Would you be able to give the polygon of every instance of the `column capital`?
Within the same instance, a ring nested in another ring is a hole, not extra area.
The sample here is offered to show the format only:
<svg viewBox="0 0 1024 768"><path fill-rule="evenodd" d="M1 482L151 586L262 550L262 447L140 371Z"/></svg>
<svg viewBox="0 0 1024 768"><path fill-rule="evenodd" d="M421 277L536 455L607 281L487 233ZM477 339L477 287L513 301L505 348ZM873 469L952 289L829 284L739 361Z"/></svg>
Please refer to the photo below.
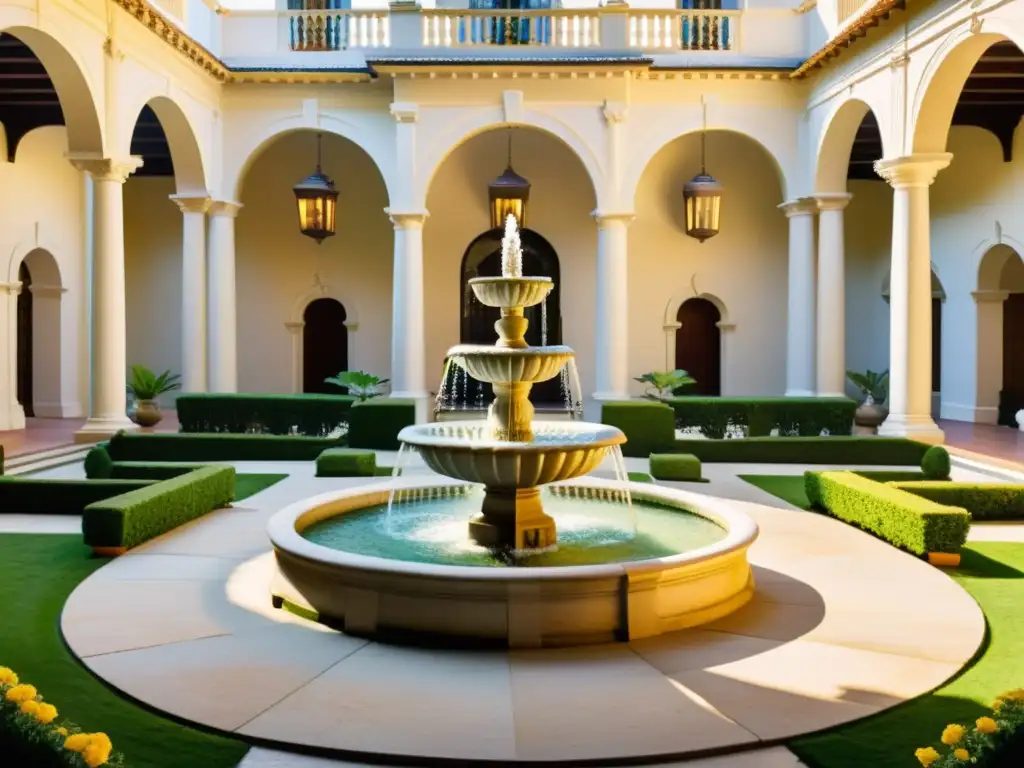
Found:
<svg viewBox="0 0 1024 768"><path fill-rule="evenodd" d="M93 155L77 154L70 154L66 157L76 169L86 173L96 181L107 181L119 183L125 183L129 176L143 165L143 157L131 156L116 158L104 158Z"/></svg>
<svg viewBox="0 0 1024 768"><path fill-rule="evenodd" d="M418 120L419 112L419 108L416 103L408 102L393 102L390 106L390 112L394 119L399 123L414 123Z"/></svg>
<svg viewBox="0 0 1024 768"><path fill-rule="evenodd" d="M995 290L980 290L970 293L976 303L1000 303L1006 301L1009 295L1009 291Z"/></svg>
<svg viewBox="0 0 1024 768"><path fill-rule="evenodd" d="M284 323L286 328L291 334L296 335L300 334L304 328L306 322L302 321L288 321Z"/></svg>
<svg viewBox="0 0 1024 768"><path fill-rule="evenodd" d="M234 201L218 200L211 199L208 211L209 216L216 216L228 218L235 218L238 214L243 206L243 204Z"/></svg>
<svg viewBox="0 0 1024 768"><path fill-rule="evenodd" d="M846 193L815 193L814 198L819 211L828 211L835 210L840 211L846 208L852 198L852 194Z"/></svg>
<svg viewBox="0 0 1024 768"><path fill-rule="evenodd" d="M595 210L591 214L600 229L606 228L610 225L620 224L626 228L635 218L634 212L628 211L605 211Z"/></svg>
<svg viewBox="0 0 1024 768"><path fill-rule="evenodd" d="M930 186L934 181L937 173L949 165L953 157L952 153L926 153L879 160L874 163L874 169L877 174L889 183L894 189Z"/></svg>
<svg viewBox="0 0 1024 768"><path fill-rule="evenodd" d="M812 215L818 213L818 204L814 196L794 199L780 204L776 207L785 214L787 218L791 218L795 216Z"/></svg>
<svg viewBox="0 0 1024 768"><path fill-rule="evenodd" d="M617 102L605 100L602 110L604 117L608 125L620 124L626 121L628 114L628 105L623 102Z"/></svg>
<svg viewBox="0 0 1024 768"><path fill-rule="evenodd" d="M21 281L16 281L9 283L0 282L0 293L4 293L12 295L16 295L20 293L22 285Z"/></svg>
<svg viewBox="0 0 1024 768"><path fill-rule="evenodd" d="M194 213L205 214L210 208L212 201L208 195L175 194L169 196L169 199L176 204L182 213Z"/></svg>
<svg viewBox="0 0 1024 768"><path fill-rule="evenodd" d="M384 208L385 212L388 216L396 229L416 229L422 227L429 214L426 210L414 211L398 211L388 208Z"/></svg>

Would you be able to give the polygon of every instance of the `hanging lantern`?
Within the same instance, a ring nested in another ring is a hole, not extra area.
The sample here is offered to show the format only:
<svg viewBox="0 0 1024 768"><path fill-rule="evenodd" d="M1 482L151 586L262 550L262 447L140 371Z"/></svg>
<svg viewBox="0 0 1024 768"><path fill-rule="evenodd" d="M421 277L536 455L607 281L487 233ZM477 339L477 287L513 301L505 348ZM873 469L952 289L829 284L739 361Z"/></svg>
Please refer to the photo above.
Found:
<svg viewBox="0 0 1024 768"><path fill-rule="evenodd" d="M512 168L512 144L510 131L508 145L508 164L506 170L496 179L490 183L488 188L492 228L503 228L508 215L514 216L519 229L524 229L526 224L526 212L531 185L526 179L518 175Z"/></svg>
<svg viewBox="0 0 1024 768"><path fill-rule="evenodd" d="M701 172L685 185L683 190L686 218L686 234L696 239L701 243L719 233L721 204L724 187L705 171L706 104L704 126L701 136Z"/></svg>
<svg viewBox="0 0 1024 768"><path fill-rule="evenodd" d="M315 172L293 187L297 202L300 228L303 234L315 240L319 245L326 238L336 234L336 205L339 194L334 183L321 169L321 135L317 134L317 163Z"/></svg>

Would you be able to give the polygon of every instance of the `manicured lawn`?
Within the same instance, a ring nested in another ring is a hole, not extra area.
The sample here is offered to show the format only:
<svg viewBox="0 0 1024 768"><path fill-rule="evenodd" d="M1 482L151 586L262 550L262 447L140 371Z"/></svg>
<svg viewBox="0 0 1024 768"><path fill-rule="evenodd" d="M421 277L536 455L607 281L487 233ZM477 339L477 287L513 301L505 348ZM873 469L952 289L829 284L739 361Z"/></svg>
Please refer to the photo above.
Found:
<svg viewBox="0 0 1024 768"><path fill-rule="evenodd" d="M653 478L649 474L641 472L628 472L628 480L632 482L647 483L653 483Z"/></svg>
<svg viewBox="0 0 1024 768"><path fill-rule="evenodd" d="M251 496L265 489L286 478L286 474L243 474L236 474L236 500L241 500Z"/></svg>
<svg viewBox="0 0 1024 768"><path fill-rule="evenodd" d="M810 504L804 489L804 475L738 475L741 479L801 509L810 509Z"/></svg>
<svg viewBox="0 0 1024 768"><path fill-rule="evenodd" d="M234 767L249 749L244 743L190 729L163 718L118 697L75 661L66 649L59 633L59 616L65 600L76 585L108 560L91 558L79 535L0 534L0 606L5 607L0 627L0 665L11 667L26 682L36 686L47 701L57 706L59 713L88 731L104 731L111 737L115 748L125 754L127 765L151 768L181 768L186 765L207 768Z"/></svg>

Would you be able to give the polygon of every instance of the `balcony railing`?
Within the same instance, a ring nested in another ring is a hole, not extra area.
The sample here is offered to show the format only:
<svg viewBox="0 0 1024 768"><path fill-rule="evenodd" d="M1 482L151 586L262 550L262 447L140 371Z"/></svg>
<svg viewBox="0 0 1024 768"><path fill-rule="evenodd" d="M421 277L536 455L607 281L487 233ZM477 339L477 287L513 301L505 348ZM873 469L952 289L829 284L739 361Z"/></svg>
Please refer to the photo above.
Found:
<svg viewBox="0 0 1024 768"><path fill-rule="evenodd" d="M554 9L512 10L468 9L446 10L437 9L423 12L424 47L478 47L510 45L574 48L590 48L600 46L600 14L598 9Z"/></svg>
<svg viewBox="0 0 1024 768"><path fill-rule="evenodd" d="M734 10L677 10L673 11L631 10L628 15L629 46L649 51L692 50L708 50L727 51L736 49L736 40L741 12Z"/></svg>
<svg viewBox="0 0 1024 768"><path fill-rule="evenodd" d="M380 48L390 46L390 21L388 12L380 10L364 10L337 9L333 10L299 10L287 11L290 46L293 51L313 51Z"/></svg>

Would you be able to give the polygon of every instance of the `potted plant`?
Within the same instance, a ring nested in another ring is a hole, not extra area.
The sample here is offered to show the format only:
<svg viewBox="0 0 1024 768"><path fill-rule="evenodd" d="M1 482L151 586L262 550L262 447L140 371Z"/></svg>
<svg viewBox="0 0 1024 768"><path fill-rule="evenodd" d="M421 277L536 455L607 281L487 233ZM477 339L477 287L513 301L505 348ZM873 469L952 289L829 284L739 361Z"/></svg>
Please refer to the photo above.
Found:
<svg viewBox="0 0 1024 768"><path fill-rule="evenodd" d="M869 370L863 373L852 371L847 371L847 377L862 394L864 399L855 412L855 424L863 427L876 428L884 421L888 414L888 410L884 405L887 395L887 381L889 372L885 371L880 373Z"/></svg>
<svg viewBox="0 0 1024 768"><path fill-rule="evenodd" d="M661 372L648 372L633 380L648 385L644 393L644 398L660 401L667 400L675 390L683 386L695 384L695 380L684 370L677 369L673 371Z"/></svg>
<svg viewBox="0 0 1024 768"><path fill-rule="evenodd" d="M361 402L381 394L380 387L389 381L363 371L343 371L335 376L326 378L324 382L346 388L349 394L355 397Z"/></svg>
<svg viewBox="0 0 1024 768"><path fill-rule="evenodd" d="M172 374L167 370L158 375L144 366L135 363L131 370L131 375L128 385L128 391L133 400L133 406L129 411L129 418L141 427L153 427L162 420L162 414L157 399L160 395L180 388L180 375Z"/></svg>

